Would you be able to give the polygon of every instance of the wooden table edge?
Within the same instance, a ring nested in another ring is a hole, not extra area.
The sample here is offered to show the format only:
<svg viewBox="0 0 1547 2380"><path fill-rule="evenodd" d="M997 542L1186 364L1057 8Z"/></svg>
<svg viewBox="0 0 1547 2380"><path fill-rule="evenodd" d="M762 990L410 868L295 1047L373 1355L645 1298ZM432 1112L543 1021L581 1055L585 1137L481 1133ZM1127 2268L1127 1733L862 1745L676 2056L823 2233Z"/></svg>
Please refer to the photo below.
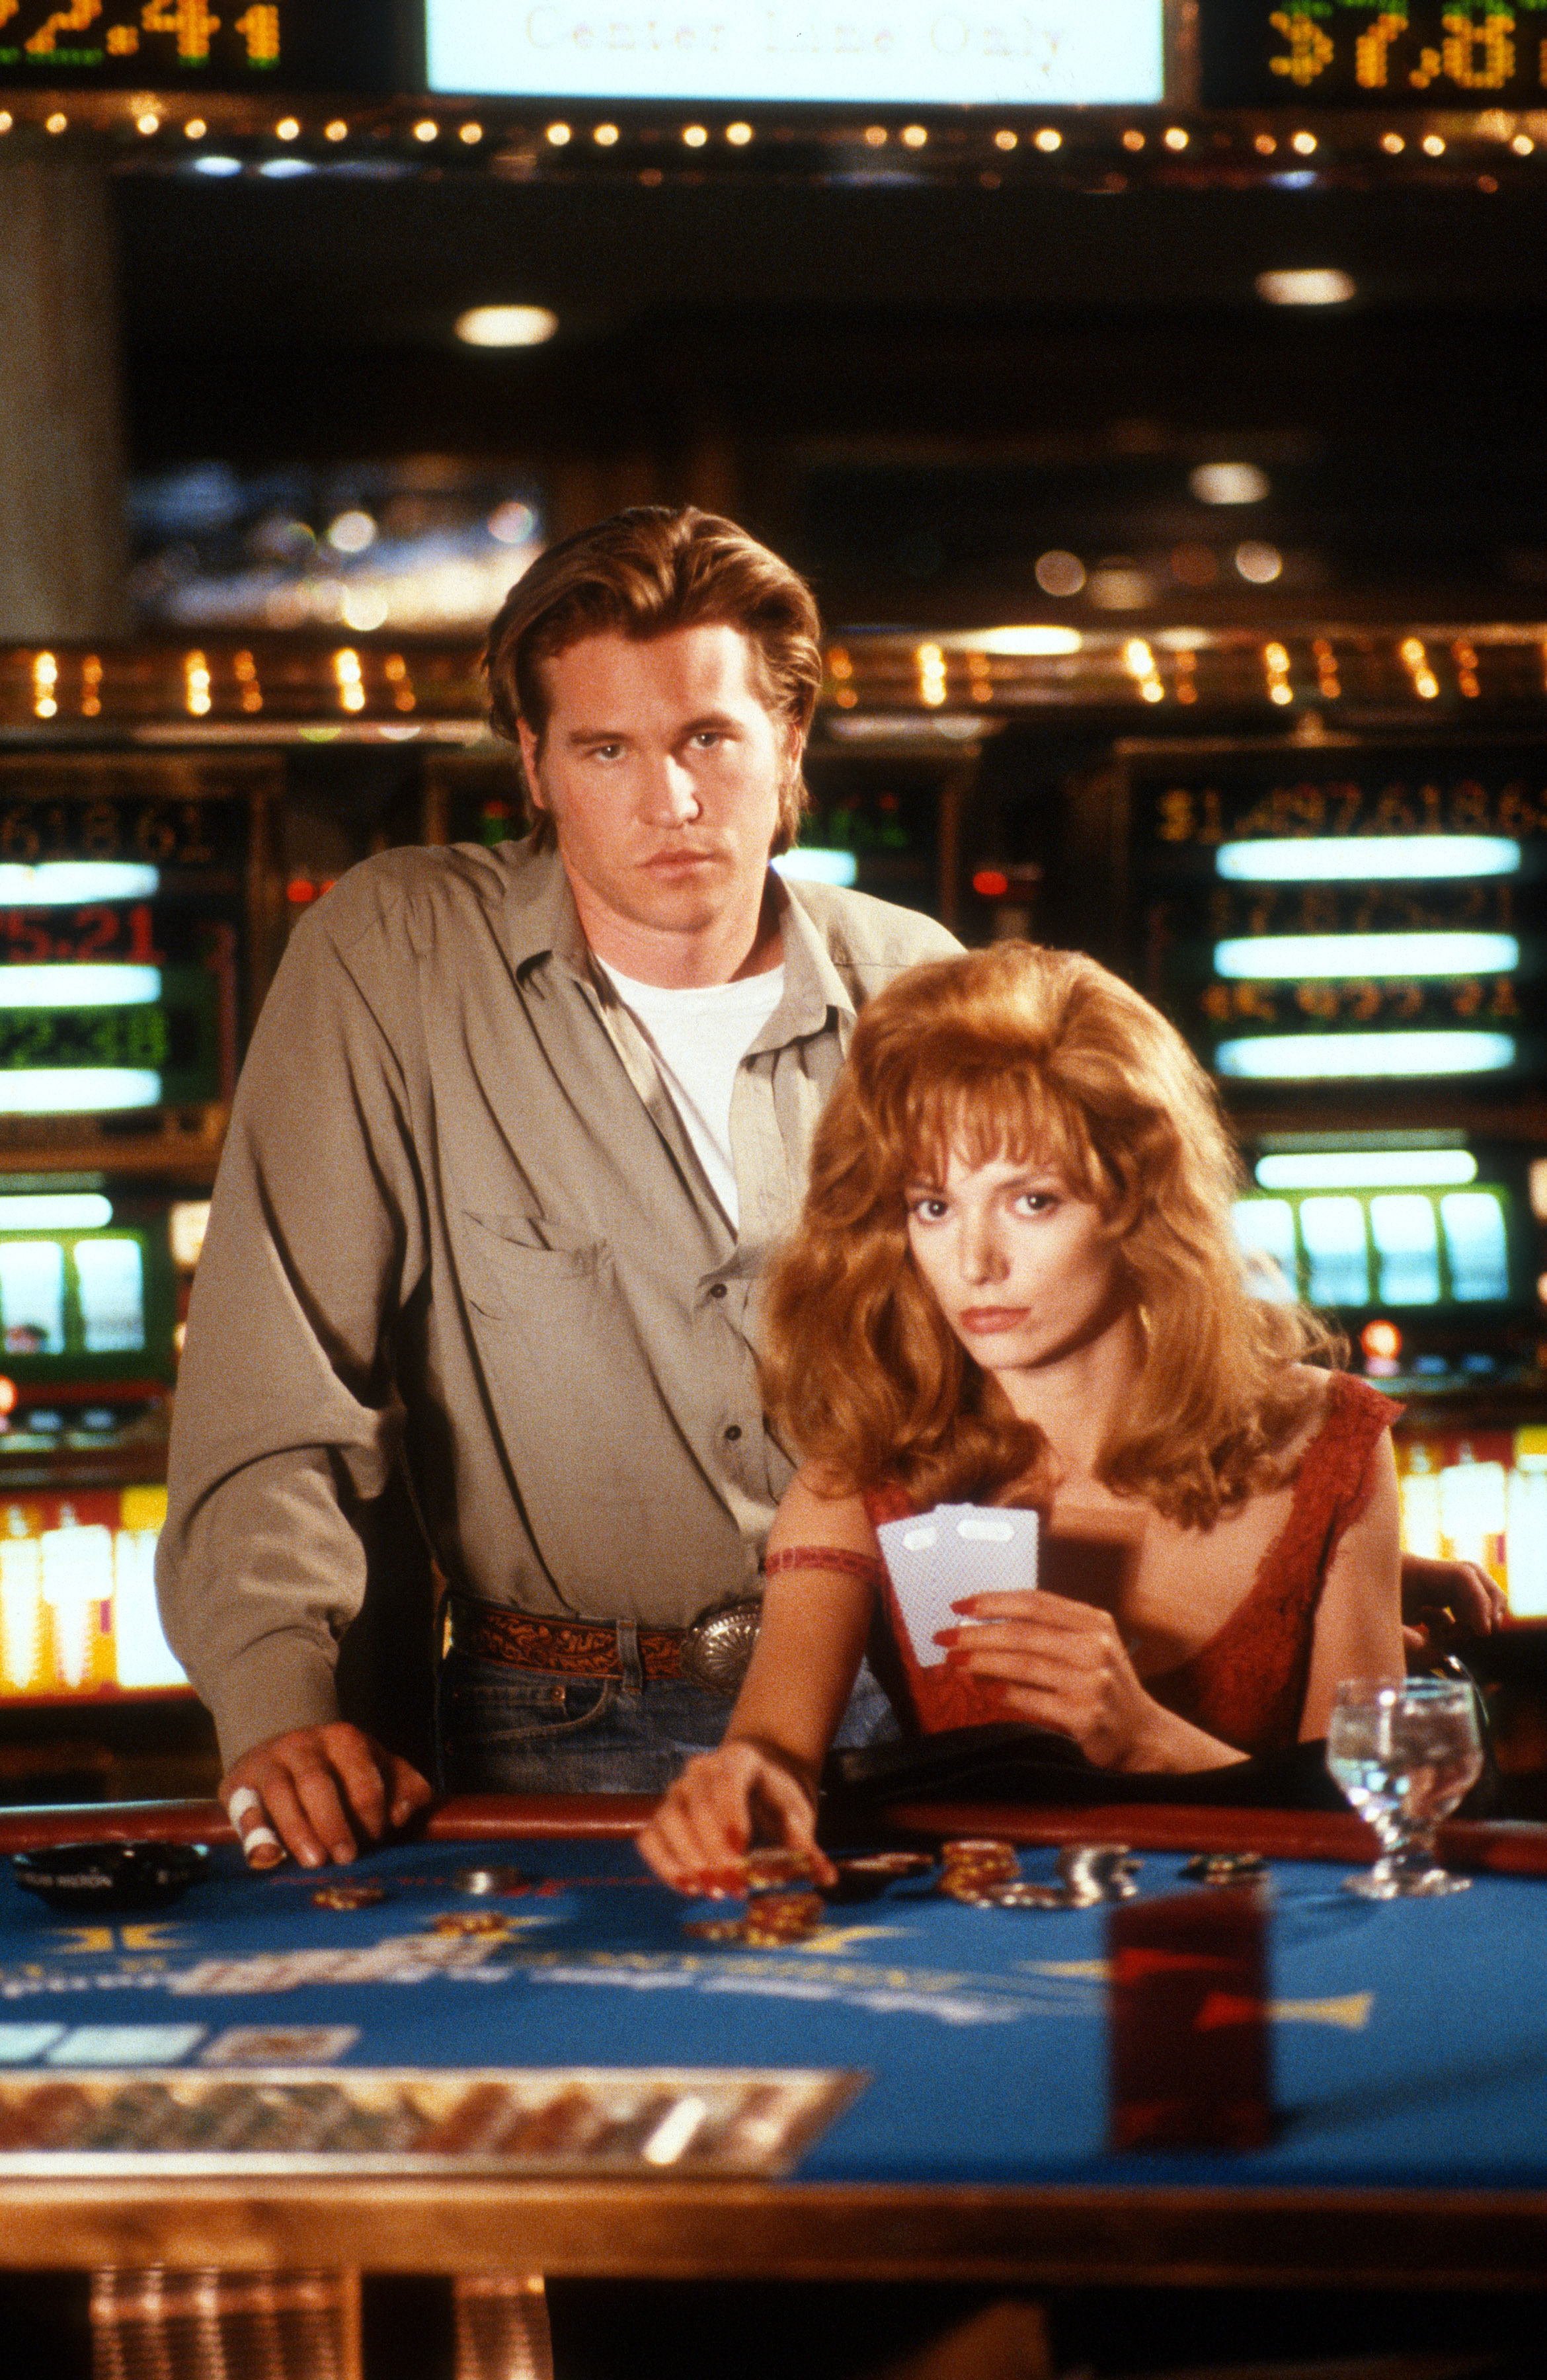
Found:
<svg viewBox="0 0 1547 2380"><path fill-rule="evenodd" d="M0 2265L37 2271L100 2265L293 2269L325 2262L382 2272L544 2272L551 2276L869 2279L947 2278L1035 2285L1319 2286L1438 2289L1540 2288L1547 2261L1547 2192L1231 2187L984 2187L799 2183L332 2179L71 2180L65 2176L0 2181Z"/></svg>

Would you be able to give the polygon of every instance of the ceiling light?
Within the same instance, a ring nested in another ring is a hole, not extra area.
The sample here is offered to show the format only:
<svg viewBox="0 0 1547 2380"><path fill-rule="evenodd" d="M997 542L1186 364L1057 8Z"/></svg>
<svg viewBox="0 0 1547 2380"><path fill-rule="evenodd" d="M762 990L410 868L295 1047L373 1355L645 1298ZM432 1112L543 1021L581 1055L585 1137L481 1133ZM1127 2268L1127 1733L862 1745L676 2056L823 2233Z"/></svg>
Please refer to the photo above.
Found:
<svg viewBox="0 0 1547 2380"><path fill-rule="evenodd" d="M1197 500L1212 505L1246 505L1264 501L1271 490L1267 476L1257 466L1248 463L1218 463L1200 465L1189 474L1188 488Z"/></svg>
<svg viewBox="0 0 1547 2380"><path fill-rule="evenodd" d="M969 640L973 650L987 655L1047 657L1071 654L1080 650L1084 640L1079 630L1062 626L1026 625L994 628L973 633Z"/></svg>
<svg viewBox="0 0 1547 2380"><path fill-rule="evenodd" d="M1315 306L1346 303L1356 295L1356 285L1350 275L1339 269L1326 268L1264 272L1256 277L1255 286L1260 297L1271 304L1292 306Z"/></svg>
<svg viewBox="0 0 1547 2380"><path fill-rule="evenodd" d="M1079 592L1086 584L1086 570L1079 557L1067 551L1054 549L1041 554L1035 564L1034 574L1039 586L1044 593L1056 597L1070 597Z"/></svg>
<svg viewBox="0 0 1547 2380"><path fill-rule="evenodd" d="M547 309L531 305L496 305L473 308L456 318L456 334L465 344L492 347L532 346L549 341L558 329L558 318Z"/></svg>

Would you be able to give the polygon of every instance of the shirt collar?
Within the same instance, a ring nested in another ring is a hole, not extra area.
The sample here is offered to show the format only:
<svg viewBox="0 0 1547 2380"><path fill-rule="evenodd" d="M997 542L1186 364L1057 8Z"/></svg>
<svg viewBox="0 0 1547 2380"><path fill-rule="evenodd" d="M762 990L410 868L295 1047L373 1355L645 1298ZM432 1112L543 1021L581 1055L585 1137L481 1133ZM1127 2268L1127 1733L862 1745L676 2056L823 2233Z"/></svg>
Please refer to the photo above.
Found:
<svg viewBox="0 0 1547 2380"><path fill-rule="evenodd" d="M846 1032L858 1015L853 998L834 965L818 925L776 873L774 890L780 914L785 977L784 997L751 1047L768 1050L823 1030L834 1014ZM582 930L566 873L556 850L535 851L528 842L503 846L520 865L513 874L509 920L512 954L518 973L551 955L574 978L594 987L590 951Z"/></svg>

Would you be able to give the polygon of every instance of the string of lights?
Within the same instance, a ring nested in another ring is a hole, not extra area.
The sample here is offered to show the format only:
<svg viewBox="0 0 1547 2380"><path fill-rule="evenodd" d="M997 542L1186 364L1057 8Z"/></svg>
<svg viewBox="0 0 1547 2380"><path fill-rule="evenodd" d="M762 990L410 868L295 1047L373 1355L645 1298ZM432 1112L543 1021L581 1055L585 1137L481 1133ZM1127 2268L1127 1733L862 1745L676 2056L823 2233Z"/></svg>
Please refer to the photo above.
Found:
<svg viewBox="0 0 1547 2380"><path fill-rule="evenodd" d="M1489 717L1538 721L1547 710L1547 623L1369 627L1150 629L1146 634L1032 625L918 635L866 632L828 645L820 732L841 744L912 732L935 740L968 740L995 722L1027 713L1083 710L1156 719L1178 711L1194 726L1207 714L1263 718L1316 735L1347 726ZM0 648L0 730L9 738L59 743L125 733L137 741L201 743L429 739L465 743L487 732L478 643L469 640L337 640L283 635L177 643Z"/></svg>
<svg viewBox="0 0 1547 2380"><path fill-rule="evenodd" d="M1306 188L1418 184L1532 189L1547 155L1547 111L1481 110L1404 115L1399 124L1353 110L1289 118L1265 111L1150 109L849 111L712 109L665 103L588 113L538 110L531 102L326 99L264 103L248 93L67 91L0 91L0 141L17 149L74 140L108 148L117 169L287 176L361 170L559 181L579 176L652 183L691 176L973 178L990 188L1007 182L1113 191L1146 186Z"/></svg>

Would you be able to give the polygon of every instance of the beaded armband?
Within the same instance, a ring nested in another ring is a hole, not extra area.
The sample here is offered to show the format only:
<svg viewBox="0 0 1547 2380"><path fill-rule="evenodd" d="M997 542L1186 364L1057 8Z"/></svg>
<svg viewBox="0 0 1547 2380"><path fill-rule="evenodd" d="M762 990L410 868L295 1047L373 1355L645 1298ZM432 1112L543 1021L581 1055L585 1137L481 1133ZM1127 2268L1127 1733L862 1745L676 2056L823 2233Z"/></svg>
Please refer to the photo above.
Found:
<svg viewBox="0 0 1547 2380"><path fill-rule="evenodd" d="M884 1576L883 1565L876 1557L846 1548L812 1547L798 1547L781 1549L769 1555L763 1564L765 1574L798 1568L834 1571L852 1575L873 1586L880 1586Z"/></svg>

